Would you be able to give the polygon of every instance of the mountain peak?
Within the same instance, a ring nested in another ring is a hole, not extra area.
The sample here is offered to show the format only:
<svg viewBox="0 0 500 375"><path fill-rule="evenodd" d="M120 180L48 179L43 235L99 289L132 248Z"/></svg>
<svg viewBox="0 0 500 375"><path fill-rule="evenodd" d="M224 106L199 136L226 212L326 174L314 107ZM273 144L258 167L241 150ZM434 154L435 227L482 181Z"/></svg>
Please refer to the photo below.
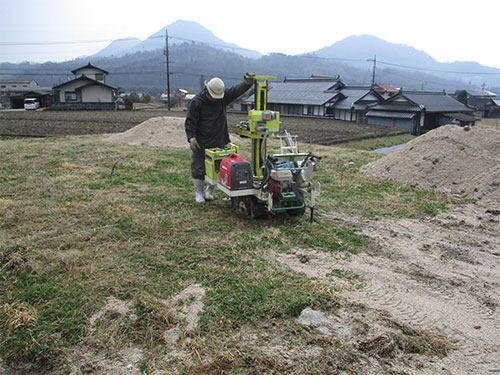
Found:
<svg viewBox="0 0 500 375"><path fill-rule="evenodd" d="M363 34L361 35L355 35L347 37L335 43L328 47L312 52L321 57L329 57L327 58L339 57L360 60L365 60L372 59L375 55L377 60L388 61L395 64L424 67L425 68L435 68L439 63L429 55L423 51L418 50L408 45L392 43L372 35ZM368 66L364 63L364 67Z"/></svg>
<svg viewBox="0 0 500 375"><path fill-rule="evenodd" d="M125 55L127 50L132 48L141 42L141 40L133 37L128 37L130 38L126 38L118 39L113 41L106 47L92 56L95 57L109 57L113 56L118 57Z"/></svg>
<svg viewBox="0 0 500 375"><path fill-rule="evenodd" d="M187 42L197 42L210 45L216 48L223 48L246 57L254 58L258 58L262 55L257 52L245 51L234 44L228 43L217 37L208 29L195 21L183 20L177 20L172 23L162 28L157 32L151 35L145 40L128 47L121 51L121 55L129 54L160 49L165 49L165 31L168 30L169 44L181 44ZM94 56L101 55L102 50ZM117 41L113 41L106 49Z"/></svg>

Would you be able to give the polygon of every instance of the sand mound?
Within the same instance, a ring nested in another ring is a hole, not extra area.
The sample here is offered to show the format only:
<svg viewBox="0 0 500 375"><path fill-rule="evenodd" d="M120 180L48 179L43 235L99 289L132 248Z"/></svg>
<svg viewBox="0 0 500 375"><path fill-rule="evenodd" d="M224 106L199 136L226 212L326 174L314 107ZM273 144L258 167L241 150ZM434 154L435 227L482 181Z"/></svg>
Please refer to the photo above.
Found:
<svg viewBox="0 0 500 375"><path fill-rule="evenodd" d="M177 117L158 117L149 119L138 125L122 133L114 134L108 137L107 141L114 143L125 143L133 145L140 145L164 147L169 147L188 148L188 143L186 137L184 126L185 119Z"/></svg>
<svg viewBox="0 0 500 375"><path fill-rule="evenodd" d="M393 180L406 185L423 189L433 189L466 197L478 199L478 204L498 207L500 199L500 131L490 128L482 128L478 127L464 128L453 125L446 125L429 132L415 139L381 159L363 167L362 171L368 174Z"/></svg>
<svg viewBox="0 0 500 375"><path fill-rule="evenodd" d="M125 132L111 135L105 140L114 143L124 143L132 145L141 145L155 147L189 148L184 126L185 118L173 117L166 116L164 117L158 117L149 119ZM230 138L231 142L238 142L239 137L230 133Z"/></svg>

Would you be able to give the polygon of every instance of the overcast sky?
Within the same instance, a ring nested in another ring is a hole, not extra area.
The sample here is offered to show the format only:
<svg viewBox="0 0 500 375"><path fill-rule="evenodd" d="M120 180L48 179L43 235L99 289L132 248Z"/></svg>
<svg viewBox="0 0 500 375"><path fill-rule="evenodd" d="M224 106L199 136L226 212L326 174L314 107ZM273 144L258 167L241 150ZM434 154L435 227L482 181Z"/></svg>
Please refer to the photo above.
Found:
<svg viewBox="0 0 500 375"><path fill-rule="evenodd" d="M280 0L226 1L172 0L28 0L0 0L0 62L13 62L30 61L39 62L68 60L95 53L115 39L133 37L143 40L163 27L179 19L197 22L210 30L219 38L227 42L263 53L276 52L291 54L310 52L330 45L350 35L370 34L393 43L402 43L424 51L440 62L467 61L476 61L484 65L500 68L500 49L497 43L497 33L500 16L500 0L477 0L473 1L455 0L387 0L383 1L363 0L344 1L332 0L310 0L306 1ZM44 45L27 45L40 42Z"/></svg>

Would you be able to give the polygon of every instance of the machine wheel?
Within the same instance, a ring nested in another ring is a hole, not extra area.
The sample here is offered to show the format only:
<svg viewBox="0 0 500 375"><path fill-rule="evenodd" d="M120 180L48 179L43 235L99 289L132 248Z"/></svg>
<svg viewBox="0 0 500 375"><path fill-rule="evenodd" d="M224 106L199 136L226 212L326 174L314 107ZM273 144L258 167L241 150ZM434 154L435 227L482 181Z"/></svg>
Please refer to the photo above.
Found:
<svg viewBox="0 0 500 375"><path fill-rule="evenodd" d="M268 212L264 204L259 202L256 197L253 196L249 198L249 215L254 219L260 219L267 218L268 214Z"/></svg>
<svg viewBox="0 0 500 375"><path fill-rule="evenodd" d="M247 215L249 214L249 209L247 199L240 197L232 197L231 200L231 205L234 210L244 214Z"/></svg>
<svg viewBox="0 0 500 375"><path fill-rule="evenodd" d="M233 197L230 198L231 202L231 206L234 210L238 210L239 208L239 198Z"/></svg>
<svg viewBox="0 0 500 375"><path fill-rule="evenodd" d="M298 208L287 210L287 213L291 216L301 216L305 214L306 208L305 204L304 205L302 208ZM298 206L299 205L304 203L304 202L301 201L297 201L293 203Z"/></svg>

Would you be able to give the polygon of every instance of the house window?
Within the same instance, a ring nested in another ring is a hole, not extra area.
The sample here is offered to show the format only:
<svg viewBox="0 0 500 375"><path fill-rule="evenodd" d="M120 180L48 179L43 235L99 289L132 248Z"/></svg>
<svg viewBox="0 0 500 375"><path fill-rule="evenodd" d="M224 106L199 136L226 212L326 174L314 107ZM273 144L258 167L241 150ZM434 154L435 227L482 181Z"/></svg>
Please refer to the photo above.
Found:
<svg viewBox="0 0 500 375"><path fill-rule="evenodd" d="M29 86L27 85L23 85L23 87L27 88Z"/></svg>
<svg viewBox="0 0 500 375"><path fill-rule="evenodd" d="M290 109L290 114L295 115L301 115L302 113L302 106L298 105L292 105Z"/></svg>
<svg viewBox="0 0 500 375"><path fill-rule="evenodd" d="M77 99L77 93L75 92L65 92L65 101L76 101Z"/></svg>
<svg viewBox="0 0 500 375"><path fill-rule="evenodd" d="M6 88L6 85L1 85L1 88Z"/></svg>
<svg viewBox="0 0 500 375"><path fill-rule="evenodd" d="M307 114L310 115L314 115L314 106L312 105L308 105L307 108Z"/></svg>
<svg viewBox="0 0 500 375"><path fill-rule="evenodd" d="M104 74L102 73L96 73L95 75L95 79L99 81L103 81L104 79Z"/></svg>

